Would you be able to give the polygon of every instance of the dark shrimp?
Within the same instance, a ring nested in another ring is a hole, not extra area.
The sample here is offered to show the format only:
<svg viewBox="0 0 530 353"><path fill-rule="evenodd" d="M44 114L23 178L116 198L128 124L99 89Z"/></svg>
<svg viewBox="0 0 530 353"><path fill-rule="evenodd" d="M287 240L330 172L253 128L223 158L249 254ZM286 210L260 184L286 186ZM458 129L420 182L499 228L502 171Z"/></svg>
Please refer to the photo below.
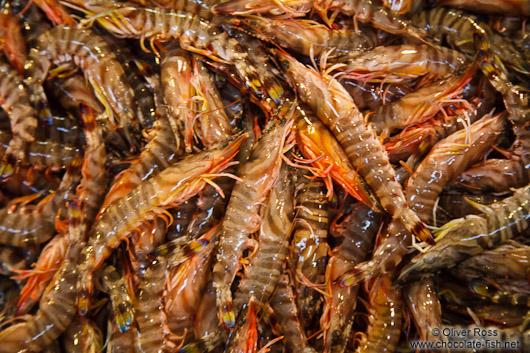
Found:
<svg viewBox="0 0 530 353"><path fill-rule="evenodd" d="M340 223L334 222L331 227L331 232L334 237L344 236L342 244L333 250L326 269L326 280L330 297L325 299L324 310L321 320L321 325L324 330L324 352L344 352L351 332L357 300L358 286L343 288L332 286L332 280L342 273L351 269L357 264L365 260L372 247L382 219L382 215L359 203L352 206L352 210Z"/></svg>

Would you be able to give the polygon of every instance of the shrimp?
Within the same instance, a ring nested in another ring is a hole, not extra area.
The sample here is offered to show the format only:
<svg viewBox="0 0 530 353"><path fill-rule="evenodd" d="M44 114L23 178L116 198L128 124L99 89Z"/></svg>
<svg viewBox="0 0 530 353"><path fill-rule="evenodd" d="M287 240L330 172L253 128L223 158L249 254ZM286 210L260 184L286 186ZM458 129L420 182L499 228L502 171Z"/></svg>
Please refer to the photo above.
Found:
<svg viewBox="0 0 530 353"><path fill-rule="evenodd" d="M77 157L71 165L70 165L57 190L43 199L34 207L28 206L29 210L24 207L15 211L11 210L7 207L0 210L0 219L4 220L0 228L0 243L13 246L20 247L31 245L40 244L49 240L56 233L55 224L55 216L64 206L65 200L69 198L79 180L79 173L81 166L82 159Z"/></svg>
<svg viewBox="0 0 530 353"><path fill-rule="evenodd" d="M324 310L321 319L321 326L324 330L324 352L344 352L351 332L357 300L358 286L343 288L332 286L332 279L349 270L355 265L365 260L372 247L382 219L382 214L375 212L362 204L358 203L352 206L352 211L340 223L334 222L331 227L332 235L345 237L342 244L333 250L325 271L327 290L330 295L324 302Z"/></svg>
<svg viewBox="0 0 530 353"><path fill-rule="evenodd" d="M426 279L421 281L415 282L408 285L403 288L403 294L404 300L411 314L416 326L419 331L420 335L419 337L421 341L440 341L440 337L432 333L434 328L438 328L442 327L442 311L436 288L432 279Z"/></svg>
<svg viewBox="0 0 530 353"><path fill-rule="evenodd" d="M60 268L55 275L53 280L47 288L46 292L40 302L39 310L27 321L13 325L0 332L0 343L5 351L14 352L27 350L38 352L55 341L69 326L75 315L76 288L79 275L77 268L77 262L83 244L78 242L70 245L65 258Z"/></svg>
<svg viewBox="0 0 530 353"><path fill-rule="evenodd" d="M278 285L271 298L271 302L270 304L278 321L281 332L284 336L284 344L287 351L301 353L317 353L314 349L308 345L305 333L302 327L299 317L294 294L289 279L287 275L282 275L278 283Z"/></svg>
<svg viewBox="0 0 530 353"><path fill-rule="evenodd" d="M389 162L388 157L381 142L370 125L366 124L361 114L354 104L350 96L338 82L305 67L295 59L287 55L278 53L282 64L290 77L296 85L300 98L310 106L318 117L332 132L344 149L350 161L378 197L382 208L394 219L399 219L407 229L423 240L433 243L432 235L414 212L407 206L401 185L397 182L394 171ZM321 104L322 100L330 104Z"/></svg>
<svg viewBox="0 0 530 353"><path fill-rule="evenodd" d="M373 49L377 43L377 39L374 33L368 29L363 29L363 32L357 33L348 28L340 29L331 29L326 26L310 20L284 20L272 19L256 16L245 16L244 20L236 19L232 19L232 22L238 25L242 24L249 27L253 33L258 37L307 56L314 56L318 57L327 52L333 49L332 55L335 56L351 53L357 53L364 50Z"/></svg>
<svg viewBox="0 0 530 353"><path fill-rule="evenodd" d="M457 267L458 273L470 278L476 277L503 278L522 281L527 280L530 269L530 247L512 240L494 249L485 251L461 262Z"/></svg>
<svg viewBox="0 0 530 353"><path fill-rule="evenodd" d="M450 267L472 256L478 255L485 250L490 249L510 239L515 235L525 230L528 226L528 219L530 215L530 207L528 199L530 194L530 186L526 186L515 191L513 196L488 206L476 204L483 213L469 216L449 222L442 227L437 244L425 252L415 256L411 261L401 272L398 279L401 284L413 278L429 276L430 274L443 268Z"/></svg>
<svg viewBox="0 0 530 353"><path fill-rule="evenodd" d="M128 331L134 319L134 310L131 298L127 290L124 276L114 266L108 265L101 272L101 281L104 291L109 294L112 308L116 323L121 333Z"/></svg>
<svg viewBox="0 0 530 353"><path fill-rule="evenodd" d="M180 138L182 130L184 134L184 142L186 153L192 152L193 132L193 126L194 118L192 100L195 94L192 84L193 69L190 55L175 44L169 43L166 51L162 53L161 60L161 83L163 92L164 102L168 105L169 119L173 133Z"/></svg>
<svg viewBox="0 0 530 353"><path fill-rule="evenodd" d="M21 291L18 303L18 315L28 313L34 305L38 302L49 283L53 278L55 274L61 265L70 244L70 239L68 233L60 233L51 240L42 250L38 260L34 265L32 269L16 271L18 275L13 277L15 279L28 279Z"/></svg>
<svg viewBox="0 0 530 353"><path fill-rule="evenodd" d="M290 132L293 124L292 114L296 107L294 103L286 102L280 115L281 120L267 129L253 148L249 160L241 166L238 175L241 180L237 181L232 192L222 224L216 263L213 270L213 279L217 294L217 301L220 312L220 322L229 327L233 327L235 319L233 315L232 306L231 285L235 278L244 249L250 242L248 237L259 227L260 221L258 214L259 204L264 201L268 193L273 187L279 177L281 162L285 147L288 143L286 139Z"/></svg>
<svg viewBox="0 0 530 353"><path fill-rule="evenodd" d="M487 116L471 125L469 129L460 130L436 144L409 179L406 188L406 192L409 205L414 210L422 220L427 221L431 219L435 203L443 188L450 179L477 161L484 157L503 130L504 126L503 119L499 116Z"/></svg>
<svg viewBox="0 0 530 353"><path fill-rule="evenodd" d="M464 67L468 61L465 55L448 48L437 46L421 44L403 44L394 46L379 46L369 51L358 53L353 53L337 58L337 62L341 64L340 71L345 73L346 77L369 82L376 82L399 83L412 80L427 73L431 76L438 77L443 77Z"/></svg>
<svg viewBox="0 0 530 353"><path fill-rule="evenodd" d="M165 209L185 201L193 196L203 188L208 181L230 165L229 161L234 157L243 141L247 138L247 134L240 134L222 145L185 158L169 167L150 179L144 181L126 195L107 208L100 216L93 226L89 234L88 246L83 250L82 261L79 267L82 278L80 305L81 313L86 313L89 304L88 297L92 292L92 277L94 272L110 254L112 249L118 246L121 241L126 239L135 228L147 221L160 217L168 217ZM116 219L126 219L126 222L116 222Z"/></svg>
<svg viewBox="0 0 530 353"><path fill-rule="evenodd" d="M288 247L293 217L292 211L294 206L294 193L292 177L286 164L281 169L278 182L271 191L262 220L259 236L258 251L251 258L239 285L234 301L234 311L237 313L245 308L253 296L257 296L256 311L260 313L264 305L268 302L278 282L288 254ZM235 313L228 313L231 317ZM221 315L227 315L223 311Z"/></svg>
<svg viewBox="0 0 530 353"><path fill-rule="evenodd" d="M324 283L324 272L328 257L329 247L327 243L328 215L328 203L324 181L318 178L312 180L308 178L308 173L298 175L297 181L296 206L297 210L293 235L290 267L295 271L297 277L302 277L311 283L318 285ZM298 303L300 308L303 326L307 327L314 322L320 310L320 295L309 287L304 286L301 280L297 287Z"/></svg>
<svg viewBox="0 0 530 353"><path fill-rule="evenodd" d="M376 353L390 352L394 352L397 346L402 329L402 308L403 304L401 296L401 290L393 287L390 278L386 276L380 276L375 279L370 289L369 296L369 319L368 329L365 336L361 340L360 345L355 352L359 353L378 352Z"/></svg>
<svg viewBox="0 0 530 353"><path fill-rule="evenodd" d="M468 11L477 12L487 14L502 14L506 16L530 16L530 4L524 0L505 1L493 0L452 0L437 0L437 5L454 7Z"/></svg>
<svg viewBox="0 0 530 353"><path fill-rule="evenodd" d="M354 22L358 20L374 27L393 34L402 35L416 41L427 42L428 36L426 30L415 27L407 20L398 15L394 15L387 9L373 0L321 0L318 5L320 6L319 13L325 22L329 25L335 15L330 20L327 15L327 11L339 12L348 16L353 16Z"/></svg>
<svg viewBox="0 0 530 353"><path fill-rule="evenodd" d="M22 35L22 29L18 19L13 13L12 9L8 5L0 9L0 48L2 48L6 57L13 67L22 75L24 71L24 65L27 55L25 41Z"/></svg>
<svg viewBox="0 0 530 353"><path fill-rule="evenodd" d="M188 332L192 331L194 322L194 317L201 303L201 300L209 282L213 261L215 258L215 242L218 236L218 227L216 226L205 235L211 241L206 247L194 256L182 264L177 268L170 269L168 277L166 281L166 296L164 310L168 318L167 323L170 330L177 336L181 338L179 341L183 342L187 341L186 338Z"/></svg>
<svg viewBox="0 0 530 353"><path fill-rule="evenodd" d="M165 352L173 345L170 341L171 333L167 326L167 318L163 309L162 295L168 270L167 265L175 266L187 260L208 245L208 241L205 238L200 241L195 241L189 244L176 244L175 248L169 249L167 256L159 256L151 262L138 286L137 297L135 304L136 321L138 326L137 344L140 350L146 352Z"/></svg>
<svg viewBox="0 0 530 353"><path fill-rule="evenodd" d="M301 115L296 119L297 127L297 138L298 146L305 158L313 161L313 165L317 170L315 174L323 177L328 190L327 194L328 198L333 191L333 186L331 179L340 185L353 197L374 209L378 207L378 202L364 181L359 175L348 159L345 152L342 147L323 123L312 115L311 111L304 110L300 110Z"/></svg>
<svg viewBox="0 0 530 353"><path fill-rule="evenodd" d="M228 0L215 5L211 8L211 12L218 14L243 15L270 15L276 18L281 19L305 16L312 8L314 0L267 0L263 1L253 0Z"/></svg>
<svg viewBox="0 0 530 353"><path fill-rule="evenodd" d="M150 179L175 162L176 158L182 154L180 140L176 140L174 135L171 130L168 120L163 116L159 116L155 123L151 132L152 138L139 155L132 160L130 166L115 177L114 181L110 189L106 195L97 217L99 220L106 211L106 210L128 194L143 182Z"/></svg>
<svg viewBox="0 0 530 353"><path fill-rule="evenodd" d="M26 83L34 90L41 91L40 87L43 83L50 70L52 65L58 66L60 70L70 70L75 66L79 66L94 90L98 99L106 109L112 124L116 125L116 119L131 148L137 148L139 143L132 132L139 132L139 124L137 118L133 115L134 109L133 101L134 93L128 82L124 71L116 56L106 42L99 36L88 30L62 26L57 26L39 36L37 45L30 50L28 61L25 67L27 75Z"/></svg>
<svg viewBox="0 0 530 353"><path fill-rule="evenodd" d="M458 96L462 94L463 89L471 80L476 70L470 69L463 75L441 80L425 86L414 92L408 94L396 101L380 107L369 117L369 121L373 123L375 129L378 134L386 137L398 130L402 129L410 125L422 123L432 118L437 113L454 103Z"/></svg>
<svg viewBox="0 0 530 353"><path fill-rule="evenodd" d="M97 353L102 351L104 341L102 333L94 321L77 317L69 326L62 337L62 342L66 351L70 353Z"/></svg>
<svg viewBox="0 0 530 353"><path fill-rule="evenodd" d="M476 52L474 34L478 32L485 35L486 39L495 55L502 59L504 64L517 72L527 75L529 67L522 53L511 40L493 31L487 24L480 21L474 16L457 9L442 7L437 7L432 9L419 12L411 17L411 23L417 27L426 30L428 34L439 40L443 40L451 47L467 55L474 55Z"/></svg>
<svg viewBox="0 0 530 353"><path fill-rule="evenodd" d="M276 105L282 102L283 88L275 82L263 82L257 74L260 68L255 68L247 59L248 55L247 51L239 45L237 40L229 37L227 33L219 30L216 25L191 13L175 10L168 10L157 8L153 9L130 7L122 7L94 15L84 22L90 24L95 21L116 36L129 38L159 40L179 39L180 46L184 49L207 57L213 61L233 66L244 81L248 89L260 99L264 98L271 99Z"/></svg>
<svg viewBox="0 0 530 353"><path fill-rule="evenodd" d="M12 154L21 161L24 157L23 147L25 142L30 142L35 140L36 129L38 125L37 114L31 103L30 94L23 82L20 74L9 65L0 60L0 107L8 113L13 137L7 153Z"/></svg>
<svg viewBox="0 0 530 353"><path fill-rule="evenodd" d="M208 147L216 143L224 140L228 138L234 133L228 117L223 108L222 102L212 77L202 62L196 59L193 60L195 74L192 76L192 84L195 88L196 93L194 99L198 101L199 105L199 111L195 118L195 133L201 142L203 146Z"/></svg>

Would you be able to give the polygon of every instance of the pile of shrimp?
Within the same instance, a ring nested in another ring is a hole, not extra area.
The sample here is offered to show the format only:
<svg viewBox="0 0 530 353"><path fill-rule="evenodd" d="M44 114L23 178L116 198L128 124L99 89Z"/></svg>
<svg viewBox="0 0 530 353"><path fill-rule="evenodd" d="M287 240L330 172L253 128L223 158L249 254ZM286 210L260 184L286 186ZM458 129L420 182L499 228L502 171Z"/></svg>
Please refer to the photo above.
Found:
<svg viewBox="0 0 530 353"><path fill-rule="evenodd" d="M239 352L332 353L449 351L454 347L530 352L530 200L530 43L526 23L530 1L464 0L0 0L0 352L111 352Z"/></svg>

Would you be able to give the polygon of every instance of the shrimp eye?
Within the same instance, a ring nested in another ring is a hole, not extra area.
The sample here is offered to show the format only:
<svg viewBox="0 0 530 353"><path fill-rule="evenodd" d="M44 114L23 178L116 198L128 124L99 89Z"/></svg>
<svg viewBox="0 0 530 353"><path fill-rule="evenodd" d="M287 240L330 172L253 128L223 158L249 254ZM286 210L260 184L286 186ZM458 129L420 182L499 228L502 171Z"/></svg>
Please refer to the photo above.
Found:
<svg viewBox="0 0 530 353"><path fill-rule="evenodd" d="M290 66L289 62L287 60L283 60L282 63L282 64L285 68L289 68Z"/></svg>

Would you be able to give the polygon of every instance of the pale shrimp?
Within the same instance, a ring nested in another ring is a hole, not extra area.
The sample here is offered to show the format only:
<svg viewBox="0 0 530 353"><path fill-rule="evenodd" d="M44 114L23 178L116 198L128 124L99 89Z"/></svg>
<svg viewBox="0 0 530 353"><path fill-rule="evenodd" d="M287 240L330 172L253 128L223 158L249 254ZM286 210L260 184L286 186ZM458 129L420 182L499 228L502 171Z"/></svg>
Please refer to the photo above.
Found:
<svg viewBox="0 0 530 353"><path fill-rule="evenodd" d="M261 222L258 213L260 203L264 201L270 191L278 180L282 161L282 156L288 143L286 140L293 125L293 110L297 107L293 103L287 102L282 107L279 118L281 119L277 124L272 120L270 126L263 134L258 142L254 145L249 160L241 166L237 174L240 179L234 186L221 227L221 231L217 261L213 270L213 279L217 294L217 302L221 317L219 321L228 327L234 327L235 318L233 315L231 286L239 268L244 249L250 245L249 235L258 229Z"/></svg>
<svg viewBox="0 0 530 353"><path fill-rule="evenodd" d="M224 110L222 102L212 77L205 66L200 60L193 59L194 69L194 73L191 84L195 87L195 94L194 98L198 103L198 110L194 119L195 123L192 127L196 135L201 142L203 146L208 147L216 143L224 140L228 138L234 133L228 117Z"/></svg>
<svg viewBox="0 0 530 353"><path fill-rule="evenodd" d="M290 265L296 276L301 278L296 288L303 326L306 327L315 322L321 308L320 294L311 288L304 285L306 280L316 285L322 285L324 281L324 273L328 257L329 247L327 243L328 229L328 201L325 184L320 178L310 179L309 173L300 173L297 179L296 188L296 206L297 210L295 218Z"/></svg>
<svg viewBox="0 0 530 353"><path fill-rule="evenodd" d="M448 48L437 46L421 44L404 44L392 46L379 46L369 51L358 53L353 53L336 58L336 62L343 64L339 69L346 74L346 77L356 79L361 81L376 82L398 83L411 80L429 73L430 76L441 78L461 69L466 65L468 60L465 55Z"/></svg>
<svg viewBox="0 0 530 353"><path fill-rule="evenodd" d="M176 205L187 200L203 189L207 182L216 177L224 169L231 165L230 161L237 153L239 147L246 138L247 134L241 134L221 145L194 155L189 156L175 163L150 179L143 181L126 195L107 208L100 216L93 226L90 232L89 245L84 249L80 266L80 272L83 280L80 301L80 311L85 314L89 304L89 295L93 292L92 283L93 273L111 253L112 249L118 246L121 241L126 239L136 227L150 220L160 217L167 217L166 208ZM124 221L116 222L117 218ZM171 223L168 218L167 223Z"/></svg>
<svg viewBox="0 0 530 353"><path fill-rule="evenodd" d="M109 294L111 306L113 311L115 320L119 330L123 333L129 330L134 318L134 310L132 301L127 289L124 275L113 266L108 264L100 273L100 280L102 284L104 292Z"/></svg>
<svg viewBox="0 0 530 353"><path fill-rule="evenodd" d="M414 321L415 325L419 332L419 339L422 341L440 341L441 337L433 334L433 329L442 327L442 311L440 302L438 298L438 293L433 280L429 278L424 280L412 283L403 288L403 297L405 302Z"/></svg>
<svg viewBox="0 0 530 353"><path fill-rule="evenodd" d="M328 293L330 297L324 299L324 310L321 319L321 326L324 330L324 352L344 352L351 334L359 287L340 288L332 285L332 280L342 273L351 269L357 264L365 260L374 243L375 237L379 229L382 218L382 214L375 212L362 204L358 203L352 206L351 212L344 217L340 223L334 221L331 227L332 236L343 236L344 240L341 245L333 249L325 273Z"/></svg>
<svg viewBox="0 0 530 353"><path fill-rule="evenodd" d="M253 35L304 55L319 57L323 54L331 51L333 56L350 53L357 53L364 50L373 49L377 43L377 38L371 30L363 28L363 32L357 33L349 28L337 29L332 29L322 24L309 20L284 20L272 19L256 16L246 16L242 19L232 19L233 23L240 25L240 23L250 28Z"/></svg>
<svg viewBox="0 0 530 353"><path fill-rule="evenodd" d="M463 89L470 81L476 71L472 69L460 76L456 76L441 80L427 85L389 104L381 106L370 115L369 120L373 124L377 133L386 137L393 133L397 130L401 130L410 125L422 123L434 117L434 115L449 106L455 103L461 97Z"/></svg>
<svg viewBox="0 0 530 353"><path fill-rule="evenodd" d="M402 311L403 303L401 295L401 290L392 286L392 282L389 276L380 276L375 278L370 288L368 308L369 313L368 322L368 328L366 334L361 337L360 346L356 349L356 353L372 353L394 352L397 346L402 330Z"/></svg>
<svg viewBox="0 0 530 353"><path fill-rule="evenodd" d="M432 235L415 213L407 205L401 185L397 182L394 171L390 164L388 157L381 142L370 125L365 122L363 117L356 107L351 97L337 81L327 76L323 76L313 70L309 69L292 57L278 52L282 64L290 77L296 85L300 99L306 102L320 119L332 132L344 149L350 161L378 197L382 207L392 218L401 220L405 227L421 239L434 244Z"/></svg>
<svg viewBox="0 0 530 353"><path fill-rule="evenodd" d="M174 43L169 43L166 50L161 55L161 82L164 100L168 107L168 119L176 140L182 133L184 136L184 143L186 152L190 153L192 151L193 133L193 124L195 117L193 111L193 98L195 94L193 88L192 84L193 69L191 61L191 55Z"/></svg>
<svg viewBox="0 0 530 353"><path fill-rule="evenodd" d="M53 280L47 288L46 292L40 302L39 310L27 321L13 325L0 332L0 343L5 351L16 352L27 350L35 352L39 352L52 343L68 328L76 313L76 289L79 277L79 273L77 269L77 263L81 249L84 244L80 243L72 243L60 268L55 275Z"/></svg>
<svg viewBox="0 0 530 353"><path fill-rule="evenodd" d="M103 351L104 341L103 335L95 322L89 319L82 319L77 317L68 327L64 334L62 336L62 340L63 346L68 353L98 353Z"/></svg>
<svg viewBox="0 0 530 353"><path fill-rule="evenodd" d="M528 65L521 52L510 39L494 32L487 24L480 21L474 16L458 9L443 7L438 7L431 9L422 11L416 14L411 17L411 23L420 28L425 30L436 39L445 41L449 46L459 51L468 55L474 55L476 52L474 36L477 31L484 35L492 50L502 61L507 66L520 73L528 74Z"/></svg>
<svg viewBox="0 0 530 353"><path fill-rule="evenodd" d="M426 252L416 255L400 274L399 279L401 283L419 277L428 277L432 273L441 269L453 266L462 261L472 256L477 255L502 243L528 228L528 218L530 217L529 204L530 186L526 186L515 191L513 196L488 206L476 204L483 212L479 215L473 215L452 221L443 226L441 232L438 236L439 240L436 245L430 248Z"/></svg>
<svg viewBox="0 0 530 353"><path fill-rule="evenodd" d="M256 296L257 301L255 310L260 313L264 305L269 302L272 293L277 285L288 254L289 239L293 220L294 192L292 176L286 164L281 169L278 182L272 189L262 217L258 242L257 246L259 250L249 259L249 263L246 267L234 299L233 308L235 313L245 310L252 296ZM235 316L233 312L228 314Z"/></svg>
<svg viewBox="0 0 530 353"><path fill-rule="evenodd" d="M27 56L25 41L22 35L22 29L18 19L13 13L12 9L8 6L5 6L0 9L0 48L3 48L4 53L11 64L21 75L24 71L24 66Z"/></svg>
<svg viewBox="0 0 530 353"><path fill-rule="evenodd" d="M139 133L139 123L137 118L133 115L134 109L133 101L134 93L127 80L123 69L109 45L99 36L89 30L62 26L56 26L40 36L35 47L30 50L28 60L25 66L27 76L26 83L30 87L38 92L42 91L42 85L53 65L58 66L58 70L72 70L77 66L82 70L87 80L93 88L98 99L106 109L112 124L120 126L125 137L132 148L138 148L139 141L137 141L134 132Z"/></svg>
<svg viewBox="0 0 530 353"><path fill-rule="evenodd" d="M297 117L296 123L297 127L297 142L300 150L306 159L313 161L312 164L315 169L312 169L313 173L323 178L328 190L326 196L329 198L333 192L333 185L332 180L342 186L349 194L369 207L376 209L378 208L378 203L377 199L348 159L347 155L343 148L325 125L308 110L299 109L301 114Z"/></svg>
<svg viewBox="0 0 530 353"><path fill-rule="evenodd" d="M523 0L514 0L510 1L490 0L436 0L438 6L446 6L458 8L469 11L487 14L502 14L508 16L530 16L530 2Z"/></svg>
<svg viewBox="0 0 530 353"><path fill-rule="evenodd" d="M0 210L0 219L4 220L0 228L0 243L13 246L21 247L31 245L40 244L47 241L56 233L55 222L55 216L65 205L65 201L69 198L73 196L74 189L80 178L79 173L81 166L82 158L76 158L76 160L70 165L57 190L43 199L37 205L23 207L13 211L6 207Z"/></svg>
<svg viewBox="0 0 530 353"><path fill-rule="evenodd" d="M294 293L287 275L282 275L279 280L278 285L271 298L270 304L278 321L278 325L284 337L284 345L287 351L299 353L316 353L316 350L309 346L303 327L300 321Z"/></svg>
<svg viewBox="0 0 530 353"><path fill-rule="evenodd" d="M9 117L13 138L8 149L8 153L12 154L18 159L24 159L23 147L25 142L30 142L35 140L36 129L38 125L37 114L31 103L30 94L23 82L23 78L14 68L0 60L0 107L7 112Z"/></svg>
<svg viewBox="0 0 530 353"><path fill-rule="evenodd" d="M152 9L131 7L123 7L93 15L86 23L97 22L116 36L120 37L166 41L172 39L178 39L181 47L186 50L205 56L214 61L233 66L239 75L243 79L249 90L260 99L267 97L277 104L282 102L283 88L276 82L262 82L262 78L258 76L259 69L249 62L247 50L241 47L236 39L229 37L227 33L220 30L216 25L194 14L182 11L156 8Z"/></svg>

